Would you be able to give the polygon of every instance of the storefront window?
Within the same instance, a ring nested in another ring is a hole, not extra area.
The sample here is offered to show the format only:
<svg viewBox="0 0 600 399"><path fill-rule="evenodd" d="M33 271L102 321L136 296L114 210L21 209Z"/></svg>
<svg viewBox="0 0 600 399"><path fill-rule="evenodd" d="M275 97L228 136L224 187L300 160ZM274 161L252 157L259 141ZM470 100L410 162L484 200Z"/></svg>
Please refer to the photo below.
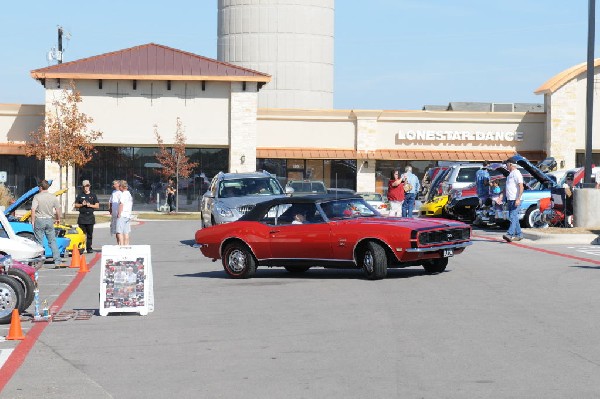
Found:
<svg viewBox="0 0 600 399"><path fill-rule="evenodd" d="M356 160L314 160L292 159L257 159L257 170L265 170L275 175L283 186L290 180L316 180L323 181L328 188L346 188L356 190Z"/></svg>
<svg viewBox="0 0 600 399"><path fill-rule="evenodd" d="M392 171L398 169L402 175L404 172L406 166L412 166L412 171L419 179L421 181L426 171L431 167L438 166L438 161L390 160L378 160L376 163L376 192L383 194L387 194L387 187Z"/></svg>
<svg viewBox="0 0 600 399"><path fill-rule="evenodd" d="M87 179L91 181L93 192L99 196L99 201L106 203L112 191L112 180L121 179L128 181L134 200L134 210L153 210L157 208L156 201L164 202L166 182L157 172L161 166L155 156L158 151L158 147L96 147L97 152L91 161L83 167L76 170L76 182L78 186L83 179ZM178 189L179 210L198 211L199 199L207 189L211 179L220 171L228 171L229 150L225 148L217 149L193 148L186 150L186 155L190 158L190 162L199 163L189 178L180 178Z"/></svg>
<svg viewBox="0 0 600 399"><path fill-rule="evenodd" d="M4 184L10 191L16 199L30 189L36 186L39 181L45 178L45 164L43 160L38 160L34 157L29 157L22 155L0 155L0 171L6 172L7 176L7 180ZM48 176L49 179L58 179L58 176Z"/></svg>

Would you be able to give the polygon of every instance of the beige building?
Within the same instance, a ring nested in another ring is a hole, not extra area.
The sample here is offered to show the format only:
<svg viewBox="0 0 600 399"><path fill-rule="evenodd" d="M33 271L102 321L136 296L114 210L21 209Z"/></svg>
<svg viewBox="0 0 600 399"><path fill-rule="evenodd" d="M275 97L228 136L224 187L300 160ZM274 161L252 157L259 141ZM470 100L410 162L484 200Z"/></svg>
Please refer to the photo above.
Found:
<svg viewBox="0 0 600 399"><path fill-rule="evenodd" d="M574 67L549 80L536 91L544 94L546 112L512 111L495 112L495 106L483 111L459 111L456 106L436 111L346 110L321 110L258 108L257 94L272 78L266 74L153 43L35 70L30 74L46 88L46 105L0 104L0 169L9 171L9 184L19 193L29 189L36 177L58 178L57 165L40 163L23 156L30 132L42 124L45 110L52 110L52 102L73 81L82 96L81 110L95 119L91 127L105 133L96 144L98 153L90 164L69 174L75 178L68 183L73 189L83 179L91 179L94 189L101 195L108 195L113 178L125 178L133 183L137 203L152 207L157 193L161 194L154 155L156 149L155 126L167 144L172 140L177 118L184 124L189 158L199 164L196 175L180 186L180 195L186 196L181 208L193 210L209 179L220 170L249 171L264 169L277 175L282 180L302 178L324 180L328 186L354 189L358 191L382 191L392 168L410 164L421 175L428 166L451 161L502 161L517 152L535 161L551 155L566 167L575 167L584 148L585 87L585 65Z"/></svg>

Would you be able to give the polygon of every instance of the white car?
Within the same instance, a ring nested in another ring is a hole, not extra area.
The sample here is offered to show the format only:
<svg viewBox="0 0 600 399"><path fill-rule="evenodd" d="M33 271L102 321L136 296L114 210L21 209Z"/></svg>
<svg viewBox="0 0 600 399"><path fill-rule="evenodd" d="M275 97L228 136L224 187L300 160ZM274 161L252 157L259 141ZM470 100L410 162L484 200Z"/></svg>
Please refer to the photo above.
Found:
<svg viewBox="0 0 600 399"><path fill-rule="evenodd" d="M0 212L0 255L10 255L13 259L25 264L32 266L38 269L44 264L45 259L44 252L44 248L34 241L16 235L10 224L2 212Z"/></svg>
<svg viewBox="0 0 600 399"><path fill-rule="evenodd" d="M356 194L360 195L369 205L370 205L381 214L384 216L388 215L390 210L389 208L389 204L385 198L381 194L374 192L361 192Z"/></svg>

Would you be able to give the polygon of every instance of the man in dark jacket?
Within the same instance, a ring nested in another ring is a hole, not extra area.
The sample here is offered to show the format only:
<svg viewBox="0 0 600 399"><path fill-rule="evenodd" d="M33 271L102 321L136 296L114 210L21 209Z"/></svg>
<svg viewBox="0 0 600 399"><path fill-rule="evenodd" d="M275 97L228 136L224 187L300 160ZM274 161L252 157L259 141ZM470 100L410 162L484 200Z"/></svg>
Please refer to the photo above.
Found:
<svg viewBox="0 0 600 399"><path fill-rule="evenodd" d="M82 183L83 191L76 197L75 204L75 208L79 210L79 215L77 223L86 235L86 249L89 254L93 252L92 244L94 226L95 222L94 210L99 208L99 203L96 195L90 192L90 181L85 179Z"/></svg>

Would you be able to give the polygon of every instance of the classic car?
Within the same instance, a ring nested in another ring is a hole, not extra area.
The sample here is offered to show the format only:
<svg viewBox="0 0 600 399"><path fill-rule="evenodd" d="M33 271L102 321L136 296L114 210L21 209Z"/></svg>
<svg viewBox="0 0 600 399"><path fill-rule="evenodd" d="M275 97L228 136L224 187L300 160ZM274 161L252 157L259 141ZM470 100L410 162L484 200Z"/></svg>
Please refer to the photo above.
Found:
<svg viewBox="0 0 600 399"><path fill-rule="evenodd" d="M215 261L221 259L225 271L231 278L248 278L254 275L258 266L283 267L290 272L304 272L313 267L362 269L368 279L381 279L386 277L388 268L401 268L411 266L422 266L428 274L444 272L450 257L461 253L470 244L471 228L462 222L439 219L430 219L383 217L360 196L334 197L331 194L273 199L256 205L252 210L235 222L201 229L196 232L195 239L203 255Z"/></svg>
<svg viewBox="0 0 600 399"><path fill-rule="evenodd" d="M518 154L513 157L519 166L523 168L527 173L533 177L525 187L524 191L521 197L521 205L519 211L519 219L524 227L534 227L536 221L539 217L538 201L543 198L550 197L550 189L557 186L555 177L547 173L542 172L538 167L534 165L521 155ZM477 218L476 222L479 224L509 223L508 212L505 203L503 209L495 209L491 207L477 211Z"/></svg>
<svg viewBox="0 0 600 399"><path fill-rule="evenodd" d="M447 203L449 199L449 195L441 195L439 196L433 197L433 199L422 204L419 209L419 213L421 217L445 217L445 212L444 208Z"/></svg>
<svg viewBox="0 0 600 399"><path fill-rule="evenodd" d="M44 252L44 248L32 240L17 235L8 221L2 212L0 212L0 255L11 255L13 259L25 264L35 267L37 269L41 267L45 261Z"/></svg>
<svg viewBox="0 0 600 399"><path fill-rule="evenodd" d="M5 209L4 214L10 223L14 231L18 236L26 238L35 242L33 226L29 222L30 210L21 217L17 217L13 215L16 210L22 207L26 206L30 207L34 196L39 192L39 187L36 186L28 191L16 200L15 202ZM55 227L56 241L61 256L63 256L70 244L70 239L65 236L67 230ZM44 253L47 258L53 257L46 236L43 240ZM52 185L52 180L47 181Z"/></svg>
<svg viewBox="0 0 600 399"><path fill-rule="evenodd" d="M0 274L5 274L16 280L22 288L24 293L24 297L19 307L20 312L22 312L30 306L34 298L34 291L36 286L35 281L36 277L35 276L36 270L35 268L12 259L11 255L0 256Z"/></svg>
<svg viewBox="0 0 600 399"><path fill-rule="evenodd" d="M0 273L0 324L5 324L10 323L13 309L17 309L20 311L23 306L24 296L23 289L17 280L5 274Z"/></svg>
<svg viewBox="0 0 600 399"><path fill-rule="evenodd" d="M82 229L76 225L66 224L55 224L55 229L57 240L57 244L62 255L64 251L62 251L62 244L59 245L58 240L61 236L70 240L69 244L68 244L65 249L72 254L73 248L77 248L81 252L85 250L86 240L86 236ZM19 221L30 223L31 211L29 210L19 218ZM60 196L65 193L68 189L65 188L55 192L55 196ZM51 252L47 244L47 240L45 239L45 243L46 255L47 257L51 256Z"/></svg>

